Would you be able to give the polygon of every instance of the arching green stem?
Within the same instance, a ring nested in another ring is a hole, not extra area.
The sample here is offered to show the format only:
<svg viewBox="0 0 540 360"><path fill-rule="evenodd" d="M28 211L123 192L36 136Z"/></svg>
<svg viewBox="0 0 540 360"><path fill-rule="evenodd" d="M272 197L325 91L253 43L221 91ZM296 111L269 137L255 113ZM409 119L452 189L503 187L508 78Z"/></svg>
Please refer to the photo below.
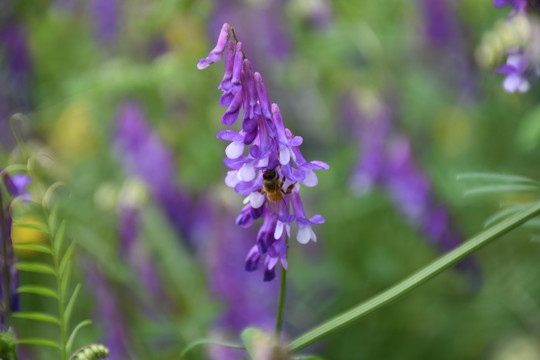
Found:
<svg viewBox="0 0 540 360"><path fill-rule="evenodd" d="M484 231L466 242L454 250L436 260L430 264L396 285L342 314L337 316L307 332L291 342L288 346L289 351L293 352L298 350L350 323L370 313L408 293L420 285L426 282L493 240L500 237L524 223L528 220L540 214L540 201L493 226Z"/></svg>

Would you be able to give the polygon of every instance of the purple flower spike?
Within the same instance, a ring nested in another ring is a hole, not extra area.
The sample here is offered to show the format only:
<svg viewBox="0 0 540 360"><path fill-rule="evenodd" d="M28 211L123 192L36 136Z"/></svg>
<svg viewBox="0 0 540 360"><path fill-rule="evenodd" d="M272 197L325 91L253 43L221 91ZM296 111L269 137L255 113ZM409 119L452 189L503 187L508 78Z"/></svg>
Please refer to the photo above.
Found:
<svg viewBox="0 0 540 360"><path fill-rule="evenodd" d="M243 110L242 131L225 130L218 132L217 137L231 142L226 149L225 165L233 170L227 173L225 182L239 194L246 197L244 201L246 205L241 211L236 220L236 224L242 227L250 227L257 218L265 218L257 236L256 243L247 256L245 267L247 271L254 271L260 262L264 262L264 281L270 281L276 277L276 268L279 263L286 269L287 265L287 239L291 237L290 231L292 222L297 221L298 227L297 241L304 244L311 240L316 241L316 237L311 225L324 223L324 219L320 214L306 219L300 197L300 182L307 186L315 186L318 181L314 171L329 168L326 163L319 161L308 162L303 157L299 148L303 141L300 136L294 136L284 125L282 115L277 104L271 104L260 73L253 71L251 64L243 52L242 43L238 42L234 48L234 59L231 66L233 34L222 35L219 40L228 38L227 53L225 63L225 74L219 88L224 92L219 104L230 106L222 117L222 123L228 126L235 123L241 110ZM210 64L208 58L198 61ZM247 156L243 155L247 146L249 148ZM291 201L294 215L290 213ZM227 24L227 31L231 31Z"/></svg>

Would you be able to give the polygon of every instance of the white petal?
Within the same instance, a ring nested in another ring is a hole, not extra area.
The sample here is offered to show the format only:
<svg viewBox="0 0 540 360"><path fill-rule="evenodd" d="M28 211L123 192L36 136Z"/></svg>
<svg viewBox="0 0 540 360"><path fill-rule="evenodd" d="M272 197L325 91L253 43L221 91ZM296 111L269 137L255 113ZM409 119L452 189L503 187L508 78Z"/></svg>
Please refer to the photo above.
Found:
<svg viewBox="0 0 540 360"><path fill-rule="evenodd" d="M276 228L274 233L274 237L275 239L279 239L283 233L284 225L285 224L280 221L277 221Z"/></svg>
<svg viewBox="0 0 540 360"><path fill-rule="evenodd" d="M304 226L299 226L299 228L297 236L297 241L302 244L307 244L310 240L312 236L313 232L310 225L306 225Z"/></svg>
<svg viewBox="0 0 540 360"><path fill-rule="evenodd" d="M226 185L232 188L234 188L239 181L237 174L238 171L236 170L231 170L233 171L228 171L226 177L225 176L225 181Z"/></svg>
<svg viewBox="0 0 540 360"><path fill-rule="evenodd" d="M285 165L289 163L290 159L290 152L288 147L284 146L280 146L279 153L279 161L281 165Z"/></svg>
<svg viewBox="0 0 540 360"><path fill-rule="evenodd" d="M267 269L272 270L276 265L279 260L279 258L277 257L273 258L269 258L267 265Z"/></svg>
<svg viewBox="0 0 540 360"><path fill-rule="evenodd" d="M256 174L255 171L254 166L246 163L238 170L238 176L241 181L250 181L254 179Z"/></svg>
<svg viewBox="0 0 540 360"><path fill-rule="evenodd" d="M515 92L520 86L521 85L523 80L522 77L518 76L519 75L511 74L513 75L508 75L505 79L503 83L503 86L505 90L511 93Z"/></svg>
<svg viewBox="0 0 540 360"><path fill-rule="evenodd" d="M269 161L269 157L265 157L265 158L259 160L258 164L256 165L260 168L266 168L268 165Z"/></svg>
<svg viewBox="0 0 540 360"><path fill-rule="evenodd" d="M305 175L306 175L304 180L301 182L305 185L309 187L313 187L317 185L318 183L318 179L316 175L313 170L310 170L305 173Z"/></svg>
<svg viewBox="0 0 540 360"><path fill-rule="evenodd" d="M292 161L296 161L296 156L294 152L295 151L290 151L290 154Z"/></svg>
<svg viewBox="0 0 540 360"><path fill-rule="evenodd" d="M526 92L528 91L530 87L530 83L526 80L524 79L522 83L517 90L522 93Z"/></svg>
<svg viewBox="0 0 540 360"><path fill-rule="evenodd" d="M243 154L244 150L244 145L243 141L232 141L226 148L225 152L228 158L233 159L235 159L239 157Z"/></svg>
<svg viewBox="0 0 540 360"><path fill-rule="evenodd" d="M256 209L261 207L263 204L265 200L265 196L262 194L258 192L254 192L249 195L251 204L252 207Z"/></svg>

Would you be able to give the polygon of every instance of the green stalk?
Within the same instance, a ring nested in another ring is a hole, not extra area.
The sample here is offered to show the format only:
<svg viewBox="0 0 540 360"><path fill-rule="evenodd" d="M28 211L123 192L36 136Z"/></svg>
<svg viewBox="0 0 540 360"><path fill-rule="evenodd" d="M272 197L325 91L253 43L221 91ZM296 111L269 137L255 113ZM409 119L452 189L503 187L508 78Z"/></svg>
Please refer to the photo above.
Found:
<svg viewBox="0 0 540 360"><path fill-rule="evenodd" d="M487 229L447 254L441 257L396 285L378 295L314 328L291 342L288 346L288 350L292 352L299 350L319 339L397 299L413 290L418 286L426 282L493 240L503 235L519 226L540 213L540 202L539 202Z"/></svg>
<svg viewBox="0 0 540 360"><path fill-rule="evenodd" d="M61 360L67 360L67 350L66 346L67 342L67 335L66 331L64 311L65 311L65 295L62 291L61 280L59 275L59 269L58 254L55 253L54 257L55 269L56 273L57 285L59 297L58 303L59 307L59 316L61 336L60 348L61 354Z"/></svg>
<svg viewBox="0 0 540 360"><path fill-rule="evenodd" d="M276 325L275 332L277 338L279 338L281 332L282 326L283 311L285 295L286 291L286 279L287 273L286 269L282 267L281 274L280 297L279 295L278 309L276 321Z"/></svg>

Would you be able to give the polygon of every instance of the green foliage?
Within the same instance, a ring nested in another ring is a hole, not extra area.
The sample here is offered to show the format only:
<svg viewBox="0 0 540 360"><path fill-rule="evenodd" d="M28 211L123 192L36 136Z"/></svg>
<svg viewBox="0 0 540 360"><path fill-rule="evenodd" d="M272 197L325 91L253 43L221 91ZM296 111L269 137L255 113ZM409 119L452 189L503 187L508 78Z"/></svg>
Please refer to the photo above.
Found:
<svg viewBox="0 0 540 360"><path fill-rule="evenodd" d="M18 360L16 345L16 342L12 335L8 333L0 333L0 359L5 360Z"/></svg>
<svg viewBox="0 0 540 360"><path fill-rule="evenodd" d="M39 261L33 262L23 261L16 263L16 268L21 271L37 273L54 276L56 288L32 284L19 286L17 292L43 296L55 299L58 305L58 314L50 314L39 312L18 312L11 315L16 318L56 324L59 328L59 341L42 338L27 338L19 339L17 343L58 348L61 354L61 359L66 360L77 334L81 328L90 324L91 320L83 320L70 331L70 320L82 285L78 283L68 299L69 282L72 266L72 259L76 244L72 241L64 251L65 235L65 220L57 226L58 210L54 207L50 212L44 207L45 213L48 213L48 227L34 226L30 224L18 224L18 226L43 231L49 235L51 240L46 245L36 244L19 244L16 248L36 251L48 255L50 263ZM100 356L88 359L100 359Z"/></svg>

